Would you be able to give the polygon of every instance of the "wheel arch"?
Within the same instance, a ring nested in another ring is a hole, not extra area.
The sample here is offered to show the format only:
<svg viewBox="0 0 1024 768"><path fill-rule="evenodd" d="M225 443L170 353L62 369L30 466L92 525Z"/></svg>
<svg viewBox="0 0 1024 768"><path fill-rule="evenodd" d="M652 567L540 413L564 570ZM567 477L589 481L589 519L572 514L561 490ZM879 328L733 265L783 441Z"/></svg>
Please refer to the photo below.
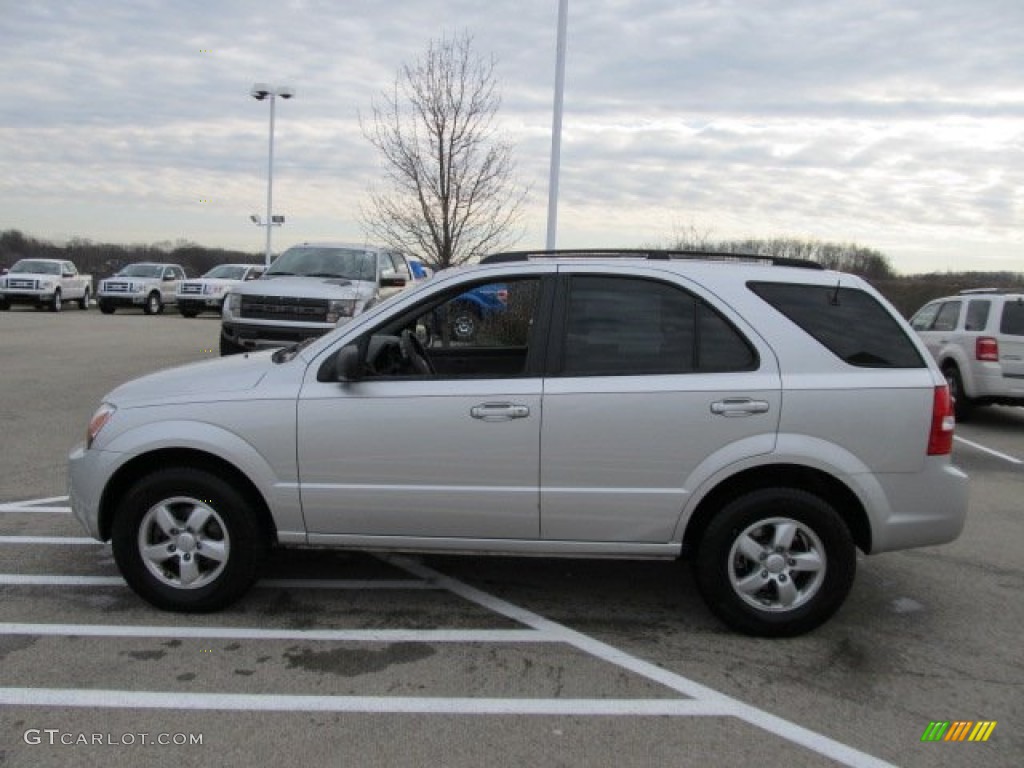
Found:
<svg viewBox="0 0 1024 768"><path fill-rule="evenodd" d="M738 497L763 488L788 487L813 493L832 505L846 524L858 549L869 554L872 547L871 526L865 508L854 492L839 479L819 469L795 464L774 464L749 468L722 480L702 498L690 516L683 535L682 548L684 555L691 555L696 549L708 525L717 511Z"/></svg>
<svg viewBox="0 0 1024 768"><path fill-rule="evenodd" d="M110 540L115 512L122 498L140 478L157 470L176 466L204 470L217 475L229 483L245 497L257 514L257 519L262 530L272 544L277 543L277 531L266 499L246 474L227 460L208 452L191 448L164 448L141 454L128 461L115 472L105 486L99 505L99 529L102 540Z"/></svg>

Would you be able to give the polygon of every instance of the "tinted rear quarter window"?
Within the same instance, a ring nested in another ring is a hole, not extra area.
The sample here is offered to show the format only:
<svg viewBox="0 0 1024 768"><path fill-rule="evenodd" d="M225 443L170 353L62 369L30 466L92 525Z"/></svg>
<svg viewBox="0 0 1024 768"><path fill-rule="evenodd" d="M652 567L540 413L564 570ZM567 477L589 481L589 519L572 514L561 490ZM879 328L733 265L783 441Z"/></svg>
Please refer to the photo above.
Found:
<svg viewBox="0 0 1024 768"><path fill-rule="evenodd" d="M965 321L965 331L982 331L986 326L992 301L986 300L971 300L968 304L967 313Z"/></svg>
<svg viewBox="0 0 1024 768"><path fill-rule="evenodd" d="M1002 318L1000 328L1000 332L1004 334L1024 336L1024 300L1018 299L1008 300L1004 305Z"/></svg>
<svg viewBox="0 0 1024 768"><path fill-rule="evenodd" d="M752 282L747 287L849 365L867 368L919 368L925 366L925 362L902 326L873 296L859 289L782 283Z"/></svg>

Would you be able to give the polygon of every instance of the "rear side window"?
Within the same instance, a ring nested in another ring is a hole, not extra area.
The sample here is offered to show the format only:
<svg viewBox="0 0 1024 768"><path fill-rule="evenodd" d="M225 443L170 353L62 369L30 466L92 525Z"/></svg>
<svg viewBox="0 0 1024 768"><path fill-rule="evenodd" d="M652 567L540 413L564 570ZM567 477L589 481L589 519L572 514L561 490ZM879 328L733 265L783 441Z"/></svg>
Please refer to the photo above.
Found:
<svg viewBox="0 0 1024 768"><path fill-rule="evenodd" d="M703 373L752 370L757 362L753 349L731 324L699 298L675 286L644 279L597 276L576 276L570 281L563 351L562 373L569 376Z"/></svg>
<svg viewBox="0 0 1024 768"><path fill-rule="evenodd" d="M991 304L990 300L972 300L968 302L967 312L964 331L982 331L986 326L988 320Z"/></svg>
<svg viewBox="0 0 1024 768"><path fill-rule="evenodd" d="M1024 302L1020 298L1015 300L1008 300L1004 305L1000 329L1001 334L1013 335L1024 336Z"/></svg>
<svg viewBox="0 0 1024 768"><path fill-rule="evenodd" d="M916 347L901 325L873 296L859 289L777 283L747 283L750 290L776 309L846 363L853 366L869 368L919 368L926 366Z"/></svg>

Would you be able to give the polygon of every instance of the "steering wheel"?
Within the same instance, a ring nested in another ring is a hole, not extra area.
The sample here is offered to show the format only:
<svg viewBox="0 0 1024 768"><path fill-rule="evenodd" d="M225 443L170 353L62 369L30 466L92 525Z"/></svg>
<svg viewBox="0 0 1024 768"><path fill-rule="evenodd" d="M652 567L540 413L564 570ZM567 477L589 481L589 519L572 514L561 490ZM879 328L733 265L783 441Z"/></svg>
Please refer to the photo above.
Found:
<svg viewBox="0 0 1024 768"><path fill-rule="evenodd" d="M400 339L401 350L404 357L409 360L416 373L423 375L435 375L435 370L428 357L423 343L413 331L406 329L401 332Z"/></svg>

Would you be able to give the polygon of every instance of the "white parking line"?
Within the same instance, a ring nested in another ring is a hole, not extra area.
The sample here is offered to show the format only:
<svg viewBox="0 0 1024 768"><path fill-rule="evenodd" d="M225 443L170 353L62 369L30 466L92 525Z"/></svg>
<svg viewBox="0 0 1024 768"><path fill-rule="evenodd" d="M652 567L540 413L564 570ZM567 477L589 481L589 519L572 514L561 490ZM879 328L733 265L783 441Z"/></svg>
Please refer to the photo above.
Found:
<svg viewBox="0 0 1024 768"><path fill-rule="evenodd" d="M1024 464L1024 460L1020 459L990 448L978 443L971 441L959 436L955 436L955 440L977 450L991 455L1013 464L1018 465Z"/></svg>
<svg viewBox="0 0 1024 768"><path fill-rule="evenodd" d="M26 512L33 513L37 512L42 513L71 514L71 510L70 506L64 505L54 505L55 502L68 502L69 496L59 496L40 499L16 502L12 502L0 504L0 513L21 513Z"/></svg>
<svg viewBox="0 0 1024 768"><path fill-rule="evenodd" d="M150 709L250 711L306 711L395 714L606 716L719 716L732 714L704 702L676 699L550 699L462 697L447 698L417 697L310 696L306 695L206 693L191 692L186 697L179 692L157 692L110 690L0 688L0 704L10 706L35 706Z"/></svg>
<svg viewBox="0 0 1024 768"><path fill-rule="evenodd" d="M535 629L491 630L482 629L453 630L411 630L395 629L347 630L277 629L257 627L214 627L163 625L122 625L25 623L0 623L0 636L20 635L84 637L131 637L187 639L286 640L393 643L398 642L450 643L560 643L560 639Z"/></svg>
<svg viewBox="0 0 1024 768"><path fill-rule="evenodd" d="M277 588L372 591L377 590L415 591L444 589L436 585L418 580L396 579L354 580L330 579L264 579L256 582L255 588ZM86 587L95 586L128 587L123 578L119 576L106 576L0 573L0 586L53 586Z"/></svg>

